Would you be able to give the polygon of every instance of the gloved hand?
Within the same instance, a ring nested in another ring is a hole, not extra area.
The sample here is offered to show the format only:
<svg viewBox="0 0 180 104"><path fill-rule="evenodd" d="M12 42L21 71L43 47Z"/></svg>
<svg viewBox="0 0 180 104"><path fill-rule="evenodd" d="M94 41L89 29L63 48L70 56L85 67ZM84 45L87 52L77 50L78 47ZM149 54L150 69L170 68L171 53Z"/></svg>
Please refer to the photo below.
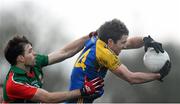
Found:
<svg viewBox="0 0 180 104"><path fill-rule="evenodd" d="M104 85L104 80L102 78L98 77L90 81L89 82L87 78L85 75L85 80L84 85L82 89L80 89L81 95L82 96L84 97L92 95L99 92L99 88L100 90Z"/></svg>
<svg viewBox="0 0 180 104"><path fill-rule="evenodd" d="M153 47L156 52L159 53L159 51L163 53L164 53L164 49L162 48L162 44L153 40L149 35L148 37L144 37L143 39L145 48L144 47L145 53L149 47Z"/></svg>
<svg viewBox="0 0 180 104"><path fill-rule="evenodd" d="M89 38L94 37L92 36L97 36L97 34L98 36L97 31L92 31L94 32L89 33Z"/></svg>
<svg viewBox="0 0 180 104"><path fill-rule="evenodd" d="M162 70L161 68L159 72L161 76L159 80L162 82L163 80L162 79L166 76L167 76L170 71L171 67L171 63L168 59L168 62L167 60L165 64L162 68Z"/></svg>

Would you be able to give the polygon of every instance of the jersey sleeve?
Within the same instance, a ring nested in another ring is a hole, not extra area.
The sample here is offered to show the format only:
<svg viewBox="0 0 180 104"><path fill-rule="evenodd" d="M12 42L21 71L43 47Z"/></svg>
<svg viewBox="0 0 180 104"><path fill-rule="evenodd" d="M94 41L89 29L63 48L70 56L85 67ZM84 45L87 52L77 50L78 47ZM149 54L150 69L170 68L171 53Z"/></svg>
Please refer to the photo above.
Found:
<svg viewBox="0 0 180 104"><path fill-rule="evenodd" d="M21 99L26 99L30 100L35 94L38 88L24 83L15 81L14 79L13 81L13 76L11 76L8 81L6 87L6 91L7 95L10 100Z"/></svg>
<svg viewBox="0 0 180 104"><path fill-rule="evenodd" d="M121 65L120 59L119 59L117 55L116 55L107 48L106 47L98 46L97 44L96 51L96 57L99 64L104 66L110 70L114 70L118 68L117 67Z"/></svg>
<svg viewBox="0 0 180 104"><path fill-rule="evenodd" d="M36 57L36 65L40 67L42 67L48 65L48 56L44 55L37 54Z"/></svg>

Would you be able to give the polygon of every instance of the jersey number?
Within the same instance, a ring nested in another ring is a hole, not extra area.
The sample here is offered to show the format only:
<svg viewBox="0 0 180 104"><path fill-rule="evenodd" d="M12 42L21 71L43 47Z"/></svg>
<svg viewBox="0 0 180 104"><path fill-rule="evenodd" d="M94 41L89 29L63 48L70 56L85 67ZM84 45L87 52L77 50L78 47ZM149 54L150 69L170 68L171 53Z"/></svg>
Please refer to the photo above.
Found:
<svg viewBox="0 0 180 104"><path fill-rule="evenodd" d="M88 53L89 55L90 49L89 49L79 57L75 64L75 67L81 67L84 71L86 67L85 63Z"/></svg>

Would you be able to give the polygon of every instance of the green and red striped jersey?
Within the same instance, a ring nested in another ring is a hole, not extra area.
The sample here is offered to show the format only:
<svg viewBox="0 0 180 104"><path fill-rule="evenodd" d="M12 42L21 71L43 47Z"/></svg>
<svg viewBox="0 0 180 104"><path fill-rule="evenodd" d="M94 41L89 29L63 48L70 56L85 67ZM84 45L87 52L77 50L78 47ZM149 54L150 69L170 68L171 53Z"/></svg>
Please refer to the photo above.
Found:
<svg viewBox="0 0 180 104"><path fill-rule="evenodd" d="M34 67L32 68L31 69L29 73L27 73L23 70L15 66L11 66L11 67L7 75L5 82L4 81L3 92L4 102L31 102L30 100L34 95L36 93L37 89L42 87L43 81L43 76L42 67L48 65L48 56L44 55L36 55L36 63Z"/></svg>

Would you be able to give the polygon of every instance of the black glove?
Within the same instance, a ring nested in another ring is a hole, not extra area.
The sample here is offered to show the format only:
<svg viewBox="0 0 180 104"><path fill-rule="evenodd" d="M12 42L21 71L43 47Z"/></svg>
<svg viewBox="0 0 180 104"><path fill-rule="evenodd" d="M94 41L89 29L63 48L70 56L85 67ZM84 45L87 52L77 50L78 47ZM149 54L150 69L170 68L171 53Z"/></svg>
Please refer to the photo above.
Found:
<svg viewBox="0 0 180 104"><path fill-rule="evenodd" d="M159 51L163 53L164 53L164 49L162 48L162 44L153 40L149 35L148 37L144 37L143 39L145 48L144 47L145 53L149 47L153 47L156 52L159 53Z"/></svg>
<svg viewBox="0 0 180 104"><path fill-rule="evenodd" d="M171 63L168 59L168 62L167 60L165 64L162 68L162 70L161 68L159 72L161 76L159 80L162 81L164 81L162 79L166 76L167 76L170 71L171 67Z"/></svg>
<svg viewBox="0 0 180 104"><path fill-rule="evenodd" d="M104 86L103 82L104 84L104 80L102 78L98 77L90 81L89 82L87 78L85 75L85 80L84 85L82 89L80 89L81 95L82 96L84 97L92 95L99 92L99 88L100 89Z"/></svg>

